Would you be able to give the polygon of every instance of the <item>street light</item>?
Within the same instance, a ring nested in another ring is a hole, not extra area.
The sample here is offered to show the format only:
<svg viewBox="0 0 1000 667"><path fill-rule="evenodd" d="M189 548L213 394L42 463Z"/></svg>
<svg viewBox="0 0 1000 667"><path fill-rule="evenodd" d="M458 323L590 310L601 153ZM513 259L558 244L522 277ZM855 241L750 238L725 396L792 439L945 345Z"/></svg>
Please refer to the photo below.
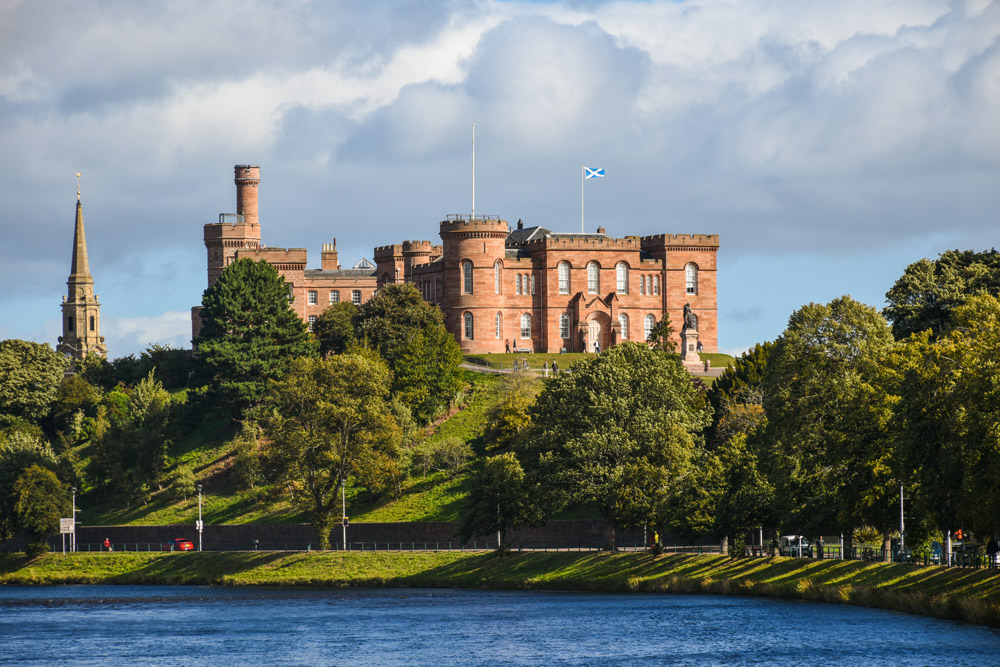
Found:
<svg viewBox="0 0 1000 667"><path fill-rule="evenodd" d="M346 510L346 486L347 478L341 479L342 499L342 549L346 551L346 523L347 519Z"/></svg>
<svg viewBox="0 0 1000 667"><path fill-rule="evenodd" d="M71 487L72 495L72 508L73 530L71 534L71 552L76 552L76 514L75 497L77 489L75 486Z"/></svg>
<svg viewBox="0 0 1000 667"><path fill-rule="evenodd" d="M203 528L202 513L202 484L197 484L198 496L198 519L197 523L198 537L198 551L202 552L202 532Z"/></svg>

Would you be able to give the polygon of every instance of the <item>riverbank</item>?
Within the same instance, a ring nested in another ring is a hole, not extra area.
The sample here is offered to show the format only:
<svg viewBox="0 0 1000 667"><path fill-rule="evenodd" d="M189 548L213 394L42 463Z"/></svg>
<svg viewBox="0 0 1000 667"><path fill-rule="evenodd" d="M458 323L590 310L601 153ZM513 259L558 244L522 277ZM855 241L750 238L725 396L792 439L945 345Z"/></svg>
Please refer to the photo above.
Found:
<svg viewBox="0 0 1000 667"><path fill-rule="evenodd" d="M105 553L49 554L33 560L14 554L0 555L0 583L27 585L76 584L192 584L362 587L420 587L738 594L860 605L1000 627L1000 570L976 570L850 561L789 559L732 559L722 556L669 555L659 556L643 553L514 553L500 557L493 553L445 552L208 552L200 553Z"/></svg>

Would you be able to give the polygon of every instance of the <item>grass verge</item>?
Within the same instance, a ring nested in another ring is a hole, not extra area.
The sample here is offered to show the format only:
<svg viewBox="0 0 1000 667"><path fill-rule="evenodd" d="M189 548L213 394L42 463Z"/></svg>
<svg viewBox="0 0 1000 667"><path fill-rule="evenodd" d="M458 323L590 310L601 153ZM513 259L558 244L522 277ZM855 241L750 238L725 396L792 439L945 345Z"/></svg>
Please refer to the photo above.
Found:
<svg viewBox="0 0 1000 667"><path fill-rule="evenodd" d="M66 555L50 554L31 560L19 555L0 555L0 584L172 584L275 585L351 587L430 587L737 594L860 605L1000 627L1000 570L977 570L829 560L821 561L782 558L764 559L732 559L722 556L580 553L515 553L501 556L491 553L445 552L348 552L209 552L201 553L85 553Z"/></svg>

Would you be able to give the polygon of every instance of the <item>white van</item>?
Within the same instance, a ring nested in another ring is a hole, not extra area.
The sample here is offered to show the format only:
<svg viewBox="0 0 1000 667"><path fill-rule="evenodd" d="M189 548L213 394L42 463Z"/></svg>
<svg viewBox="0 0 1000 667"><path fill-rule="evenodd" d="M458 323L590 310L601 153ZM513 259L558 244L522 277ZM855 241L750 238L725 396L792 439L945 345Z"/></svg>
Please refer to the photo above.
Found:
<svg viewBox="0 0 1000 667"><path fill-rule="evenodd" d="M813 557L813 549L806 537L798 535L786 535L779 538L779 555L793 557L804 557L809 558Z"/></svg>

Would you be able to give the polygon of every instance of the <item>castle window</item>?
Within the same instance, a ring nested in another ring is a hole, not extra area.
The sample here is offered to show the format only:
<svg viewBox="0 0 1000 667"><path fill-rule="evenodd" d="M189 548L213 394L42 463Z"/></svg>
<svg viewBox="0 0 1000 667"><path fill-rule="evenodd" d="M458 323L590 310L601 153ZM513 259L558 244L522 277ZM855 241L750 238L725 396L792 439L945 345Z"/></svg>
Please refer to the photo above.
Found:
<svg viewBox="0 0 1000 667"><path fill-rule="evenodd" d="M308 331L313 332L314 330L314 326L317 320L317 316L313 315L308 315Z"/></svg>
<svg viewBox="0 0 1000 667"><path fill-rule="evenodd" d="M564 261L559 263L558 268L559 294L569 294L570 290L570 264Z"/></svg>
<svg viewBox="0 0 1000 667"><path fill-rule="evenodd" d="M352 290L352 303L357 306L361 304L361 290Z"/></svg>
<svg viewBox="0 0 1000 667"><path fill-rule="evenodd" d="M618 318L620 326L621 333L620 334L620 340L625 341L629 340L629 319L627 315L623 313L621 313Z"/></svg>
<svg viewBox="0 0 1000 667"><path fill-rule="evenodd" d="M384 286L390 283L390 275L388 272L384 272L382 276L382 285L380 285L384 287Z"/></svg>
<svg viewBox="0 0 1000 667"><path fill-rule="evenodd" d="M646 276L642 275L641 277L640 275L640 295L645 295L646 293Z"/></svg>
<svg viewBox="0 0 1000 667"><path fill-rule="evenodd" d="M627 264L623 262L621 262L616 265L616 271L617 285L616 290L618 294L628 294L628 280L629 268Z"/></svg>
<svg viewBox="0 0 1000 667"><path fill-rule="evenodd" d="M90 331L95 331L96 329L96 321L94 316L90 316L90 321L89 319L90 325Z"/></svg>
<svg viewBox="0 0 1000 667"><path fill-rule="evenodd" d="M500 261L496 261L494 267L494 272L495 294L501 294L502 284L502 265Z"/></svg>
<svg viewBox="0 0 1000 667"><path fill-rule="evenodd" d="M660 295L660 277L656 274L653 278L653 295Z"/></svg>
<svg viewBox="0 0 1000 667"><path fill-rule="evenodd" d="M644 339L648 342L652 333L653 329L655 325L655 317L651 314L647 314L644 319Z"/></svg>
<svg viewBox="0 0 1000 667"><path fill-rule="evenodd" d="M287 293L287 297L290 302L294 300L293 291L293 285L290 283L286 282L285 285L286 285Z"/></svg>
<svg viewBox="0 0 1000 667"><path fill-rule="evenodd" d="M595 294L599 293L600 289L600 265L596 262L590 262L587 266L588 293Z"/></svg>
<svg viewBox="0 0 1000 667"><path fill-rule="evenodd" d="M521 274L516 274L515 279L515 294L522 295L522 278Z"/></svg>
<svg viewBox="0 0 1000 667"><path fill-rule="evenodd" d="M468 312L463 314L464 330L465 339L470 340L474 339L474 322L472 313Z"/></svg>
<svg viewBox="0 0 1000 667"><path fill-rule="evenodd" d="M67 319L67 330L71 332L74 330L74 319L71 315Z"/></svg>
<svg viewBox="0 0 1000 667"><path fill-rule="evenodd" d="M523 339L531 339L531 316L526 313L521 316L521 329L520 334Z"/></svg>
<svg viewBox="0 0 1000 667"><path fill-rule="evenodd" d="M318 302L318 295L317 291L313 290L308 290L308 305L316 305Z"/></svg>
<svg viewBox="0 0 1000 667"><path fill-rule="evenodd" d="M502 314L499 312L497 312L495 318L495 338L499 340L502 335Z"/></svg>
<svg viewBox="0 0 1000 667"><path fill-rule="evenodd" d="M570 336L570 319L568 315L564 313L560 315L560 338L564 339L568 339Z"/></svg>
<svg viewBox="0 0 1000 667"><path fill-rule="evenodd" d="M686 294L691 295L697 295L698 267L694 263L690 263L685 266L686 288Z"/></svg>
<svg viewBox="0 0 1000 667"><path fill-rule="evenodd" d="M531 295L535 295L536 291L535 280L535 276L533 273L530 277L530 293Z"/></svg>
<svg viewBox="0 0 1000 667"><path fill-rule="evenodd" d="M329 303L332 304L340 302L340 294L338 290L330 290L329 295Z"/></svg>
<svg viewBox="0 0 1000 667"><path fill-rule="evenodd" d="M467 260L462 263L463 285L463 292L467 294L473 294L473 263Z"/></svg>

